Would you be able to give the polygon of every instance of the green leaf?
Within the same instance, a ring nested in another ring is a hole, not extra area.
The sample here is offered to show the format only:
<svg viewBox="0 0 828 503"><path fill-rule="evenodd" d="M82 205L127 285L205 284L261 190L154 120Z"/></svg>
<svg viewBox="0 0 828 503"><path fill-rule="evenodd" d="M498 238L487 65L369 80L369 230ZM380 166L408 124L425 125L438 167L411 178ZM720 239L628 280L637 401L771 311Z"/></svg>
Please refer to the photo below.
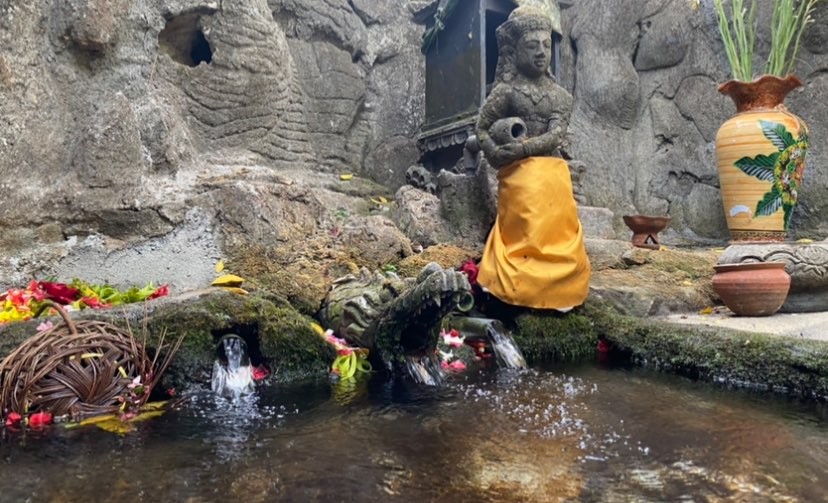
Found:
<svg viewBox="0 0 828 503"><path fill-rule="evenodd" d="M780 150L782 150L796 143L796 141L791 133L787 131L785 125L780 123L760 120L760 125L765 136L775 146Z"/></svg>
<svg viewBox="0 0 828 503"><path fill-rule="evenodd" d="M755 216L764 216L771 215L777 211L782 207L783 203L781 195L775 186L764 195L763 199L758 202L755 213Z"/></svg>
<svg viewBox="0 0 828 503"><path fill-rule="evenodd" d="M761 154L753 158L747 157L742 157L733 164L747 175L753 176L763 181L774 181L774 167L779 156L778 152L769 156Z"/></svg>
<svg viewBox="0 0 828 503"><path fill-rule="evenodd" d="M784 216L784 229L788 231L793 213L793 209L795 208L795 204L783 204Z"/></svg>

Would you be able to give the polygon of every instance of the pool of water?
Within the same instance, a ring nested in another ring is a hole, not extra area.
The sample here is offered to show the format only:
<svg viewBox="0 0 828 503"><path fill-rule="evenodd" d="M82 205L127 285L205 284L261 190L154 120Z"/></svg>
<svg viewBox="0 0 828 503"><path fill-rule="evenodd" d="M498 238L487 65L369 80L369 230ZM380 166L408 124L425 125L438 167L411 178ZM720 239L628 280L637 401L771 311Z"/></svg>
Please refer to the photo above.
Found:
<svg viewBox="0 0 828 503"><path fill-rule="evenodd" d="M187 406L138 425L137 431L121 436L92 427L68 430L58 426L39 434L3 433L0 448L0 502L142 501L163 502L379 501L516 502L593 501L597 502L664 501L828 501L828 412L826 405L740 391L723 390L679 378L637 370L580 367L489 371L458 378L439 389L377 379L346 387L325 382L289 386L263 385L255 395L234 403L213 396L205 390L192 390Z"/></svg>

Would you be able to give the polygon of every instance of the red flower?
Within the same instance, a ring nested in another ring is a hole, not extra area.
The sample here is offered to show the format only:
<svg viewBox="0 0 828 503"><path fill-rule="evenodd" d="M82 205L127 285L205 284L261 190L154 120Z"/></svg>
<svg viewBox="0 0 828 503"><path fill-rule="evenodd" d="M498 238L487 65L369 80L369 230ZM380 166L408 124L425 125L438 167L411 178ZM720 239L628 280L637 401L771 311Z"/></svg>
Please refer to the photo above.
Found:
<svg viewBox="0 0 828 503"><path fill-rule="evenodd" d="M15 412L11 412L6 416L5 423L5 427L15 427L19 425L22 419L21 414Z"/></svg>
<svg viewBox="0 0 828 503"><path fill-rule="evenodd" d="M87 297L82 297L81 300L84 304L91 308L97 309L102 308L110 307L110 304L105 303L100 301L101 300L95 297L89 296Z"/></svg>
<svg viewBox="0 0 828 503"><path fill-rule="evenodd" d="M27 303L27 296L25 291L20 289L10 289L7 294L6 298L13 305L18 308L25 306Z"/></svg>
<svg viewBox="0 0 828 503"><path fill-rule="evenodd" d="M255 381L260 381L267 377L271 373L264 365L260 365L253 368L252 376Z"/></svg>
<svg viewBox="0 0 828 503"><path fill-rule="evenodd" d="M33 414L29 418L29 426L33 428L37 428L46 426L52 423L52 414L48 412L38 412Z"/></svg>
<svg viewBox="0 0 828 503"><path fill-rule="evenodd" d="M474 261L470 259L463 263L460 268L460 271L466 274L468 278L469 282L472 286L477 285L478 267Z"/></svg>
<svg viewBox="0 0 828 503"><path fill-rule="evenodd" d="M600 353L607 353L610 351L611 347L609 341L603 338L600 338L597 344L597 351Z"/></svg>
<svg viewBox="0 0 828 503"><path fill-rule="evenodd" d="M58 283L42 281L38 283L42 289L46 294L46 298L55 302L65 305L70 304L79 298L81 292L77 289L62 283Z"/></svg>
<svg viewBox="0 0 828 503"><path fill-rule="evenodd" d="M148 296L147 300L150 300L169 295L169 288L167 284L165 284L158 287L152 294Z"/></svg>

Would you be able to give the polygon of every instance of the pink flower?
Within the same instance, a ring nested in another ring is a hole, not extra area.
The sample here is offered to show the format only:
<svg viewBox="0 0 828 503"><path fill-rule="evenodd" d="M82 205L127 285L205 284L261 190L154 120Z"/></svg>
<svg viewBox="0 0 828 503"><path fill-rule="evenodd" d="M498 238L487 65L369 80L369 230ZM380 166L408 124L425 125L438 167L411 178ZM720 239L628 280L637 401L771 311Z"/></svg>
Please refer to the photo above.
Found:
<svg viewBox="0 0 828 503"><path fill-rule="evenodd" d="M136 376L132 381L131 383L127 385L127 389L133 390L143 385L141 383L141 378L140 376Z"/></svg>
<svg viewBox="0 0 828 503"><path fill-rule="evenodd" d="M448 332L441 331L441 336L443 339L443 343L451 347L459 347L463 345L465 338L460 336L460 332L455 329L453 329Z"/></svg>
<svg viewBox="0 0 828 503"><path fill-rule="evenodd" d="M29 284L27 288L31 295L36 301L40 302L46 299L46 293L42 290L38 281L32 280Z"/></svg>
<svg viewBox="0 0 828 503"><path fill-rule="evenodd" d="M459 372L463 371L467 368L465 364L462 360L456 360L448 364L448 368L452 371Z"/></svg>
<svg viewBox="0 0 828 503"><path fill-rule="evenodd" d="M329 329L324 333L326 341L338 348L343 346L347 346L347 342L343 339L336 337L331 329Z"/></svg>
<svg viewBox="0 0 828 503"><path fill-rule="evenodd" d="M37 330L38 332L42 332L53 329L53 322L49 320L41 323L37 326Z"/></svg>
<svg viewBox="0 0 828 503"><path fill-rule="evenodd" d="M126 422L131 420L137 417L138 413L134 411L129 411L122 414L121 414L119 418L121 422Z"/></svg>

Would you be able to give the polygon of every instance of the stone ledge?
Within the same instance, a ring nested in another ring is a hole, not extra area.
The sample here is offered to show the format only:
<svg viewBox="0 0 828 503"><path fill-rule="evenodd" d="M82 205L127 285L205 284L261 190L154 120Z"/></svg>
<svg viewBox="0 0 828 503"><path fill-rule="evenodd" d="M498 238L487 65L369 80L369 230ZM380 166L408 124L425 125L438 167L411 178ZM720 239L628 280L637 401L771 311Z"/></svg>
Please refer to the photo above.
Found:
<svg viewBox="0 0 828 503"><path fill-rule="evenodd" d="M797 338L817 340L828 342L828 332L826 328L828 324L828 312L796 313L778 313L772 316L762 317L746 317L736 316L726 308L717 308L713 313L706 315L696 313L667 315L655 319L678 325L701 326L717 329L726 329L747 332L759 333Z"/></svg>

